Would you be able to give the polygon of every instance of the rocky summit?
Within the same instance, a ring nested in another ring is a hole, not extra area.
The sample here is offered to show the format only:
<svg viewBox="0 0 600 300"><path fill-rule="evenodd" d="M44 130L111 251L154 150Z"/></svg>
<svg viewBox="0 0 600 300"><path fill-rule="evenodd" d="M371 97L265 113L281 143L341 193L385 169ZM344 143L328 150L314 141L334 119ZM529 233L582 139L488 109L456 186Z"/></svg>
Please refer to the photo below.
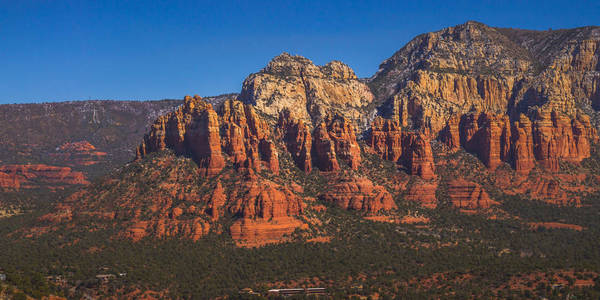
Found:
<svg viewBox="0 0 600 300"><path fill-rule="evenodd" d="M57 236L58 248L81 242L64 237L100 234L101 239L129 243L134 246L180 241L234 251L241 257L259 252L259 260L282 260L284 267L311 264L302 253L310 253L327 268L331 252L369 262L354 270L351 263L344 278L353 289L373 296L355 282L394 274L404 256L417 257L409 267L421 270L424 256L458 259L476 253L500 266L509 261L557 259L549 244L577 230L578 243L596 236L600 173L600 27L538 31L498 28L472 22L417 36L380 65L379 71L370 78L359 79L348 65L336 60L319 67L305 57L283 53L243 81L240 93L213 97L187 96L181 101L167 101L135 108L132 104L91 102L76 110L86 117L70 138L54 134L33 145L20 143L0 129L8 142L0 146L12 155L0 158L0 191L14 198L23 191L45 188L59 199L27 226L12 229L9 235L32 239ZM467 268L460 278L446 269L430 273L428 278L404 278L401 286L432 286L448 277L469 282L486 271L473 272L483 260L453 268ZM120 157L110 146L128 147L128 160L104 169L108 157ZM289 277L300 282L321 282L310 272L323 266L316 264ZM44 103L50 126L68 119ZM217 260L233 267L256 258L237 261L216 252ZM5 116L17 109L33 111L38 108L0 106ZM47 156L53 165L45 165L31 157ZM3 200L0 204L12 209L21 202ZM265 271L262 283L278 280ZM291 264L286 253L303 258ZM79 132L83 126L90 132L91 140ZM86 253L98 250L84 242ZM127 118L142 109L145 116ZM574 263L570 268L595 268ZM530 246L531 239L546 246ZM524 238L511 240L515 231ZM60 108L77 117L73 109ZM408 249L395 257L397 249Z"/></svg>

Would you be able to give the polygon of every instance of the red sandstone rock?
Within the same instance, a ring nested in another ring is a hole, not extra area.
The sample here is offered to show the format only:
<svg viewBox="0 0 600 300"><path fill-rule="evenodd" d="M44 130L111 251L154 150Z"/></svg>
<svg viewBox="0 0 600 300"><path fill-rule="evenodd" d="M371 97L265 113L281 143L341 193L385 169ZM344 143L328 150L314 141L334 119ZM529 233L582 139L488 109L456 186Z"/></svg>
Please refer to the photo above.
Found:
<svg viewBox="0 0 600 300"><path fill-rule="evenodd" d="M11 189L28 188L35 187L37 181L56 186L89 184L82 172L74 171L68 167L62 167L39 164L33 164L31 165L8 165L0 166L0 187Z"/></svg>
<svg viewBox="0 0 600 300"><path fill-rule="evenodd" d="M348 162L349 166L354 170L359 168L361 160L361 150L357 142L354 128L349 120L336 114L334 117L328 116L325 121L330 138L334 141L335 151L338 157Z"/></svg>
<svg viewBox="0 0 600 300"><path fill-rule="evenodd" d="M222 209L227 201L227 197L226 197L224 188L222 186L220 180L210 195L210 199L208 205L209 209L209 213L213 220L218 220L222 213Z"/></svg>
<svg viewBox="0 0 600 300"><path fill-rule="evenodd" d="M432 179L436 177L435 173L435 169L431 145L427 136L423 133L408 133L404 139L403 144L405 144L408 149L404 151L405 155L405 160L410 174L417 175L424 179Z"/></svg>
<svg viewBox="0 0 600 300"><path fill-rule="evenodd" d="M330 190L319 197L326 201L332 202L345 209L362 211L371 214L396 209L397 207L390 193L383 187L378 185L374 185L371 181L365 178L352 178L352 179L332 186Z"/></svg>
<svg viewBox="0 0 600 300"><path fill-rule="evenodd" d="M479 135L476 141L479 145L479 155L485 165L492 170L496 169L501 164L502 160L506 159L509 151L510 129L510 125L508 117L501 117L488 113L482 113L479 117L478 121L481 125L482 130L479 131Z"/></svg>
<svg viewBox="0 0 600 300"><path fill-rule="evenodd" d="M536 117L533 130L534 152L535 157L540 164L552 171L556 172L559 168L559 160L562 159L573 162L578 162L590 155L590 150L589 139L596 136L588 123L587 127L577 119L571 119L554 111L538 111Z"/></svg>
<svg viewBox="0 0 600 300"><path fill-rule="evenodd" d="M230 228L231 236L235 240L237 245L243 247L256 247L274 243L280 243L284 241L289 240L289 236L298 228L307 228L307 225L301 221L293 217L283 217L269 221L262 219L249 219L245 218L235 221Z"/></svg>
<svg viewBox="0 0 600 300"><path fill-rule="evenodd" d="M375 152L379 154L381 158L392 161L397 162L400 158L402 154L402 132L400 124L389 119L385 119L378 117L372 122L369 144Z"/></svg>
<svg viewBox="0 0 600 300"><path fill-rule="evenodd" d="M279 163L277 150L270 138L271 133L269 125L259 117L251 105L245 105L238 101L230 100L225 101L219 115L213 110L211 105L203 101L197 95L193 98L187 96L183 106L176 111L161 117L152 125L151 130L145 137L143 142L137 150L137 157L140 158L150 152L159 151L169 147L177 154L190 154L198 164L206 176L213 176L219 173L225 165L225 158L230 159L237 169L246 169L261 170L264 166L276 175L279 171Z"/></svg>
<svg viewBox="0 0 600 300"><path fill-rule="evenodd" d="M222 119L224 136L222 138L224 152L233 157L233 161L237 168L250 168L256 170L261 170L263 161L269 170L275 174L279 173L279 163L277 151L275 146L269 139L271 132L267 123L259 117L252 106L243 104L238 101L226 100L220 113Z"/></svg>
<svg viewBox="0 0 600 300"><path fill-rule="evenodd" d="M461 145L468 151L477 155L487 167L493 170L499 166L504 161L508 160L510 151L510 140L511 132L508 117L504 116L499 116L489 113L482 113L478 114L469 114L462 116L460 123L460 137Z"/></svg>
<svg viewBox="0 0 600 300"><path fill-rule="evenodd" d="M240 217L230 228L232 238L242 245L258 245L278 241L282 241L284 235L292 233L295 229L303 226L302 222L293 217L303 213L303 203L301 199L288 189L266 180L257 180L248 182L242 187L236 191L234 197L231 201L230 212L235 215Z"/></svg>
<svg viewBox="0 0 600 300"><path fill-rule="evenodd" d="M561 206L572 205L577 207L581 206L581 201L579 197L575 196L570 196L566 191L562 189L559 181L553 178L540 177L533 181L528 184L530 197L535 200L539 200L551 204Z"/></svg>
<svg viewBox="0 0 600 300"><path fill-rule="evenodd" d="M407 200L419 203L423 207L432 209L437 207L437 199L436 197L437 183L433 182L424 182L420 181L415 183L409 188L407 194L403 197Z"/></svg>
<svg viewBox="0 0 600 300"><path fill-rule="evenodd" d="M284 110L279 114L278 129L285 144L287 150L291 155L296 165L302 170L308 173L312 170L312 160L311 156L312 140L310 129L306 126L302 120L299 120L294 117L289 110Z"/></svg>
<svg viewBox="0 0 600 300"><path fill-rule="evenodd" d="M50 155L54 157L58 158L68 165L72 166L77 165L86 166L95 164L105 156L108 154L105 152L97 151L95 146L87 141L80 141L78 142L66 143L62 145L56 149L57 153L51 153Z"/></svg>
<svg viewBox="0 0 600 300"><path fill-rule="evenodd" d="M235 198L231 199L232 203L229 211L244 218L248 218L252 219L257 218L269 219L287 216L293 216L301 214L303 211L302 200L286 188L269 181L263 180L248 181L243 187L239 187L235 192L236 194Z"/></svg>
<svg viewBox="0 0 600 300"><path fill-rule="evenodd" d="M22 176L14 174L9 174L4 172L0 172L0 188L7 189L15 190L19 190L22 182L26 181L26 178Z"/></svg>
<svg viewBox="0 0 600 300"><path fill-rule="evenodd" d="M454 207L466 209L483 209L488 208L492 205L497 205L498 203L490 199L488 195L482 187L476 183L467 181L463 179L457 179L449 181L448 185L448 195Z"/></svg>
<svg viewBox="0 0 600 300"><path fill-rule="evenodd" d="M528 174L533 167L535 162L533 154L533 149L532 128L531 121L523 115L521 115L519 121L515 122L512 127L511 149L513 157L512 158L513 165L516 171L521 174Z"/></svg>
<svg viewBox="0 0 600 300"><path fill-rule="evenodd" d="M382 158L402 163L408 168L410 174L421 176L424 179L430 179L435 178L435 170L432 151L428 136L424 133L408 132L403 134L400 126L398 122L377 117L372 124L369 143L375 152Z"/></svg>
<svg viewBox="0 0 600 300"><path fill-rule="evenodd" d="M213 176L219 173L224 166L225 162L221 152L221 144L219 122L218 117L211 105L201 100L201 98L196 96L193 98L186 96L184 103L178 110L161 117L152 125L149 133L144 137L144 141L137 150L137 157L140 158L151 152L159 151L168 148L173 149L176 154L190 154L198 164L206 176Z"/></svg>
<svg viewBox="0 0 600 300"><path fill-rule="evenodd" d="M510 127L508 117L495 115L491 113L471 113L462 116L459 128L460 143L468 152L475 153L487 167L493 170L503 161L511 163L519 174L528 174L537 161L548 169L555 172L559 170L559 160L564 160L574 162L578 162L590 155L590 141L598 139L596 133L589 123L589 118L578 116L575 120L554 111L537 111L534 122L523 115ZM450 148L454 148L456 137L455 121L452 117L440 135L440 140Z"/></svg>
<svg viewBox="0 0 600 300"><path fill-rule="evenodd" d="M312 147L313 157L315 161L315 165L322 171L333 172L340 170L335 150L335 146L334 142L330 137L325 123L321 123L316 128L313 133L313 140Z"/></svg>
<svg viewBox="0 0 600 300"><path fill-rule="evenodd" d="M451 116L443 130L440 133L440 139L443 144L446 145L449 151L453 152L457 151L460 147L460 138L459 127L460 119L458 115Z"/></svg>

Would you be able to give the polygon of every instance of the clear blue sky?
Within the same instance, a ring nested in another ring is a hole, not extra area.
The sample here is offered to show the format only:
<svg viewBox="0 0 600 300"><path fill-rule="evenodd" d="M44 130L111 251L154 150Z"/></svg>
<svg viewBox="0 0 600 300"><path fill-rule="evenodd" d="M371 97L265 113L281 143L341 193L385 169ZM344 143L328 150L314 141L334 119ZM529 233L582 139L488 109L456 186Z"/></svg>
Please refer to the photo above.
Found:
<svg viewBox="0 0 600 300"><path fill-rule="evenodd" d="M370 77L377 69L379 64L416 35L473 20L493 26L535 29L566 28L600 24L600 1L475 1L406 1L277 1L136 1L0 0L0 103L101 99L147 99L180 98L186 94L213 95L239 91L243 80L247 75L260 69L273 57L284 51L305 56L320 65L336 58L350 65L360 77Z"/></svg>

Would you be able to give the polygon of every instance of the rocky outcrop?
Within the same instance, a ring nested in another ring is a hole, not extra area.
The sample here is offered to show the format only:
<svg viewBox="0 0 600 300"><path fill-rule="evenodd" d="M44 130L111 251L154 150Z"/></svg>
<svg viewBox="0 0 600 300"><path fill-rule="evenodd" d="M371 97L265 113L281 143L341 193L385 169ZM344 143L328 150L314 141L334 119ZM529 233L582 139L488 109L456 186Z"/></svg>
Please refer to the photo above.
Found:
<svg viewBox="0 0 600 300"><path fill-rule="evenodd" d="M406 200L418 203L425 208L433 209L437 207L437 203L436 192L438 186L436 182L430 182L418 181L413 184L407 191L404 197Z"/></svg>
<svg viewBox="0 0 600 300"><path fill-rule="evenodd" d="M284 53L274 58L261 72L252 74L245 79L239 99L245 103L255 105L258 110L274 118L278 117L279 112L288 109L298 118L307 123L320 122L329 114L337 113L343 116L355 124L363 124L364 110L368 104L373 101L373 96L367 86L358 79L352 70L346 65L338 61L333 61L323 66L315 66L309 59Z"/></svg>
<svg viewBox="0 0 600 300"><path fill-rule="evenodd" d="M279 173L279 165L278 154L274 144L269 138L271 133L269 125L263 119L259 117L252 106L245 105L238 101L226 100L220 113L224 135L222 137L223 149L226 154L233 158L233 162L236 167L250 168L256 170L260 170L263 161L269 170L275 174Z"/></svg>
<svg viewBox="0 0 600 300"><path fill-rule="evenodd" d="M15 190L19 190L22 182L23 182L27 179L22 176L20 176L13 174L9 174L4 172L0 172L0 188L4 189Z"/></svg>
<svg viewBox="0 0 600 300"><path fill-rule="evenodd" d="M368 143L381 158L393 161L405 165L411 175L418 175L425 179L430 179L435 178L435 169L431 147L428 136L424 133L420 132L402 132L401 128L398 122L388 119L384 119L377 117L372 124Z"/></svg>
<svg viewBox="0 0 600 300"><path fill-rule="evenodd" d="M522 174L528 174L535 164L535 159L533 155L532 125L530 120L522 114L519 120L513 123L511 129L512 131L511 140L512 164L517 173Z"/></svg>
<svg viewBox="0 0 600 300"><path fill-rule="evenodd" d="M210 224L201 218L183 220L161 219L146 221L140 221L132 224L121 236L127 238L137 241L148 236L152 236L156 238L181 237L187 238L195 241L207 234L210 230Z"/></svg>
<svg viewBox="0 0 600 300"><path fill-rule="evenodd" d="M339 115L332 116L327 116L325 120L328 134L334 145L335 151L338 157L346 162L354 170L359 168L361 161L361 150L358 144L354 127L347 119Z"/></svg>
<svg viewBox="0 0 600 300"><path fill-rule="evenodd" d="M312 143L312 137L310 129L302 120L296 119L290 111L286 109L280 113L277 127L280 135L285 145L286 149L291 155L296 165L305 172L309 173L312 169L312 159L311 155Z"/></svg>
<svg viewBox="0 0 600 300"><path fill-rule="evenodd" d="M39 164L33 164L31 165L6 165L0 166L0 187L12 190L18 190L24 188L32 188L40 186L45 186L51 188L63 188L72 185L84 185L89 184L84 174L78 171L74 171L68 167L62 167Z"/></svg>
<svg viewBox="0 0 600 300"><path fill-rule="evenodd" d="M581 206L581 200L579 196L574 196L569 194L561 188L561 182L555 179L543 178L536 178L529 186L529 195L532 199L541 201L545 202L549 204L560 206L565 206L569 205L578 207Z"/></svg>
<svg viewBox="0 0 600 300"><path fill-rule="evenodd" d="M230 229L232 238L236 241L236 245L242 247L259 247L269 244L280 243L291 240L291 235L297 228L306 229L307 225L301 221L293 217L283 217L269 221L262 219L241 219L233 223Z"/></svg>
<svg viewBox="0 0 600 300"><path fill-rule="evenodd" d="M460 149L461 145L460 138L459 126L460 122L460 117L457 115L452 115L448 121L446 125L440 133L439 135L439 139L447 148L448 152L454 152Z"/></svg>
<svg viewBox="0 0 600 300"><path fill-rule="evenodd" d="M96 164L106 156L107 152L97 151L96 147L87 141L80 141L78 142L66 143L56 148L56 153L51 153L50 156L54 157L60 160L65 162L71 166L87 166Z"/></svg>
<svg viewBox="0 0 600 300"><path fill-rule="evenodd" d="M479 184L461 179L455 179L448 182L448 189L447 194L453 206L457 208L466 209L486 209L493 205L497 205L498 203L490 199L487 193Z"/></svg>
<svg viewBox="0 0 600 300"><path fill-rule="evenodd" d="M218 117L211 105L201 100L201 98L196 96L194 98L186 96L183 105L175 111L166 115L159 117L151 127L150 131L144 138L144 140L137 150L137 158L141 158L148 153L160 151L168 148L173 150L178 155L184 154L191 155L206 176L213 176L219 173L225 165L225 161L222 155L219 122Z"/></svg>
<svg viewBox="0 0 600 300"><path fill-rule="evenodd" d="M383 159L398 162L403 153L402 134L402 130L400 124L390 119L385 119L378 117L373 121L369 138L369 144L373 149Z"/></svg>
<svg viewBox="0 0 600 300"><path fill-rule="evenodd" d="M374 185L371 181L365 178L352 178L348 180L331 186L330 190L319 196L325 201L333 203L347 210L354 210L364 212L370 214L375 214L379 212L392 210L397 208L397 207L390 193L383 187L378 185Z"/></svg>
<svg viewBox="0 0 600 300"><path fill-rule="evenodd" d="M553 171L559 171L559 159L572 162L578 162L590 156L590 139L592 140L596 137L595 130L591 127L587 118L571 119L564 115L560 115L556 111L548 112L538 111L533 131L533 141L534 145L533 150L536 159L540 164Z"/></svg>
<svg viewBox="0 0 600 300"><path fill-rule="evenodd" d="M337 158L334 141L330 137L327 129L327 125L323 122L316 127L313 133L312 154L315 164L321 171L332 172L339 171L340 167Z"/></svg>
<svg viewBox="0 0 600 300"><path fill-rule="evenodd" d="M193 97L185 97L184 105L174 112L161 117L152 125L150 133L146 135L142 144L138 147L137 154L138 159L144 156L148 153L163 150L167 148L171 149L177 154L188 154L196 161L206 176L213 176L219 173L225 165L226 159L232 162L236 169L244 169L261 170L263 166L275 174L279 173L279 162L276 147L270 139L271 133L269 125L257 115L253 107L243 104L238 101L228 100L224 102L221 110L218 115L210 105L197 96Z"/></svg>
<svg viewBox="0 0 600 300"><path fill-rule="evenodd" d="M411 132L405 136L403 143L407 148L407 150L402 152L405 154L405 162L410 174L417 175L424 179L432 179L436 177L435 172L435 168L431 146L429 138L425 133L419 132Z"/></svg>
<svg viewBox="0 0 600 300"><path fill-rule="evenodd" d="M533 123L527 116L523 115L511 125L508 117L500 116L490 113L471 113L462 116L457 131L455 121L450 121L440 135L440 140L450 149L454 149L457 139L467 152L475 153L488 168L493 170L503 162L511 163L517 172L521 174L527 174L535 165L536 161L549 170L555 172L559 171L559 161L579 162L590 155L590 144L597 139L596 130L590 126L589 118L580 116L574 119L568 117L555 111L538 110L535 114Z"/></svg>
<svg viewBox="0 0 600 300"><path fill-rule="evenodd" d="M460 144L468 151L477 154L484 164L487 167L493 170L500 165L502 161L507 161L509 157L511 131L509 117L503 117L488 113L483 113L479 114L468 114L462 116L459 126ZM450 125L446 127L450 128Z"/></svg>
<svg viewBox="0 0 600 300"><path fill-rule="evenodd" d="M210 199L208 201L208 206L207 213L211 216L212 220L218 220L223 214L224 207L227 201L227 196L225 195L225 191L222 186L220 181L218 181L214 189L210 195Z"/></svg>
<svg viewBox="0 0 600 300"><path fill-rule="evenodd" d="M305 224L294 217L302 214L304 209L302 199L285 187L281 186L269 181L251 181L236 190L232 196L231 203L229 208L230 212L238 218L230 228L232 238L237 241L239 245L248 246L257 246L269 243L284 241L284 236L289 235L299 228L303 227Z"/></svg>

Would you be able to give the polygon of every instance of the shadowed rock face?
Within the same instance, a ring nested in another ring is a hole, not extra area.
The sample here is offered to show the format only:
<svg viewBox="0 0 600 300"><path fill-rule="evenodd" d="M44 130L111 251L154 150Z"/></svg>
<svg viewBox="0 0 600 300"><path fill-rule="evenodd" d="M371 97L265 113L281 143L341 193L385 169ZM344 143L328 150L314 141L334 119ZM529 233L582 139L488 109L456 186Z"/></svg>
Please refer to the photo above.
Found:
<svg viewBox="0 0 600 300"><path fill-rule="evenodd" d="M337 113L351 121L356 125L365 125L366 106L373 101L373 96L367 86L358 80L352 69L338 61L333 61L323 66L315 66L309 59L284 53L274 58L261 72L252 74L244 81L239 98L242 102L254 105L256 109L276 119L279 113L285 109L293 113L295 117L307 123L319 122L331 113Z"/></svg>

